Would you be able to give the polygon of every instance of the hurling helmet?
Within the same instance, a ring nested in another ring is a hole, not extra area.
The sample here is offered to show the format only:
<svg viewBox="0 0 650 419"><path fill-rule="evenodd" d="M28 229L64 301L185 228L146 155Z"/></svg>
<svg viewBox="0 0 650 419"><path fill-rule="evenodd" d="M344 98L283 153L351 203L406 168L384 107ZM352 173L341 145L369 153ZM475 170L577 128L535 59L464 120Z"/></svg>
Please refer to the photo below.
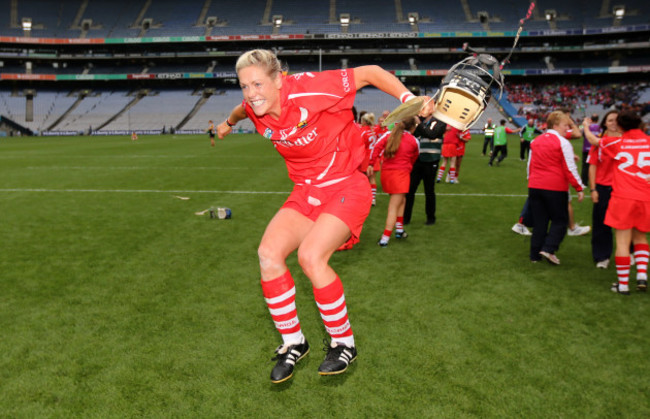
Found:
<svg viewBox="0 0 650 419"><path fill-rule="evenodd" d="M471 127L484 111L491 97L491 89L495 83L502 94L503 85L503 76L500 70L500 64L493 56L486 54L478 54L464 59L452 66L441 82L441 86L435 98L437 104L433 116L439 120L462 131Z"/></svg>

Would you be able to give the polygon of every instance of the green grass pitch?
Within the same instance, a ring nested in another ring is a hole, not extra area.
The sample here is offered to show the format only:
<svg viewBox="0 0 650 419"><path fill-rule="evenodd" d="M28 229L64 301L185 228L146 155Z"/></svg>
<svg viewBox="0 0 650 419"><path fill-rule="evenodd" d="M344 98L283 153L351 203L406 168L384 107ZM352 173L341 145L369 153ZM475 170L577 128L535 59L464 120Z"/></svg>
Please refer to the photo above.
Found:
<svg viewBox="0 0 650 419"><path fill-rule="evenodd" d="M616 270L596 270L591 259L590 237L566 237L558 253L562 266L528 262L529 239L511 232L526 195L525 163L519 161L517 138L510 138L510 156L498 167L490 167L480 153L482 137L477 135L468 145L458 185L438 184L438 224L425 227L424 198L418 194L408 239L380 249L375 243L382 233L388 199L381 194L364 227L360 244L352 250L335 254L331 262L345 285L349 312L360 355L344 376L318 377L317 369L325 354L319 350L325 334L308 282L293 255L288 262L296 280L299 317L313 351L299 364L292 380L279 386L270 384L273 350L280 342L261 295L256 249L266 224L292 189L282 160L262 136L233 135L211 147L207 136L142 136L135 142L123 137L2 138L0 147L0 417L465 417L650 417L649 295L634 293L627 298L608 291ZM231 207L232 220L216 220L194 214L213 206ZM591 202L575 203L576 221L591 225Z"/></svg>

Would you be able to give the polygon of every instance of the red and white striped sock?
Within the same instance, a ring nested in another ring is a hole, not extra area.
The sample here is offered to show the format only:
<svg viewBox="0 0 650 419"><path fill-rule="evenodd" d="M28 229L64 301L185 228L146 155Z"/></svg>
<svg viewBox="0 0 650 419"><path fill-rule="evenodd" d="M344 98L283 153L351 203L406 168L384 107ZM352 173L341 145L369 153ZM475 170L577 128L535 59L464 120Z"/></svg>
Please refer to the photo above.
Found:
<svg viewBox="0 0 650 419"><path fill-rule="evenodd" d="M630 256L622 257L616 256L615 261L618 279L619 287L619 291L629 291L628 284L630 268Z"/></svg>
<svg viewBox="0 0 650 419"><path fill-rule="evenodd" d="M454 168L450 168L450 176L449 174L450 181L454 181L455 183L456 177L456 169Z"/></svg>
<svg viewBox="0 0 650 419"><path fill-rule="evenodd" d="M441 181L446 168L445 167L443 164L439 169L437 175L437 180Z"/></svg>
<svg viewBox="0 0 650 419"><path fill-rule="evenodd" d="M371 184L372 200L375 201L376 199L377 185L375 184Z"/></svg>
<svg viewBox="0 0 650 419"><path fill-rule="evenodd" d="M400 233L404 231L403 220L403 216L398 216L396 220L395 228L396 232L400 232Z"/></svg>
<svg viewBox="0 0 650 419"><path fill-rule="evenodd" d="M283 339L285 345L293 344L302 342L304 338L300 325L295 304L295 284L288 269L284 274L277 278L270 281L262 281L262 288L264 297L276 327Z"/></svg>
<svg viewBox="0 0 650 419"><path fill-rule="evenodd" d="M647 271L648 263L650 256L650 246L647 244L634 244L634 257L636 261L637 280L647 280Z"/></svg>
<svg viewBox="0 0 650 419"><path fill-rule="evenodd" d="M314 288L314 296L326 330L333 342L342 343L349 347L355 346L353 334L348 317L343 286L339 276L330 284L320 289Z"/></svg>
<svg viewBox="0 0 650 419"><path fill-rule="evenodd" d="M392 233L392 230L385 229L380 240L380 242L385 244L389 242L390 237Z"/></svg>

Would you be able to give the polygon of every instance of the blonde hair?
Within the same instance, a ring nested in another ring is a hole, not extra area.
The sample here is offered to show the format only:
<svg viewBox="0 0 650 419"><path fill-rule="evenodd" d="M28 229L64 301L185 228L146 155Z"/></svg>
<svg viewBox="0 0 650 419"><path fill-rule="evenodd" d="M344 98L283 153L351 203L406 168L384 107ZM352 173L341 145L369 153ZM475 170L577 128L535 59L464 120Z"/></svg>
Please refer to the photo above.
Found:
<svg viewBox="0 0 650 419"><path fill-rule="evenodd" d="M408 131L412 130L416 125L416 117L412 117L396 123L395 122L394 128L391 132L387 141L387 144L384 151L384 157L389 158L394 157L400 146L403 134L405 130Z"/></svg>
<svg viewBox="0 0 650 419"><path fill-rule="evenodd" d="M570 118L565 112L561 111L554 111L549 114L549 115L547 119L547 128L552 129L558 125L564 120L570 121Z"/></svg>
<svg viewBox="0 0 650 419"><path fill-rule="evenodd" d="M246 52L239 57L236 63L236 67L235 68L237 73L244 68L255 65L265 70L267 75L272 78L274 78L282 72L282 67L280 62L276 55L272 51L263 49L254 49Z"/></svg>
<svg viewBox="0 0 650 419"><path fill-rule="evenodd" d="M375 117L374 113L368 112L370 113L365 113L361 118L361 120L362 124L366 125L371 126L375 124Z"/></svg>

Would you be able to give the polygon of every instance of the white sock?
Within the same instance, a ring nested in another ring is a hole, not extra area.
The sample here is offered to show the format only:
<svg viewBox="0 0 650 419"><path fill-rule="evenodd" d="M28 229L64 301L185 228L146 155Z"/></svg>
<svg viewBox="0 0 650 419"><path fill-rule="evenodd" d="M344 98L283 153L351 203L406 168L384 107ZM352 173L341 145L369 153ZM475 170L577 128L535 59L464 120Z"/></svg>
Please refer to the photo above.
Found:
<svg viewBox="0 0 650 419"><path fill-rule="evenodd" d="M338 337L337 336L336 341L332 341L332 343L339 343L343 344L347 347L354 347L355 345L354 338L353 334L352 336L342 337Z"/></svg>
<svg viewBox="0 0 650 419"><path fill-rule="evenodd" d="M304 335L303 335L302 331L298 331L298 332L287 334L282 334L283 344L285 346L293 345L297 344L304 343L305 339Z"/></svg>

